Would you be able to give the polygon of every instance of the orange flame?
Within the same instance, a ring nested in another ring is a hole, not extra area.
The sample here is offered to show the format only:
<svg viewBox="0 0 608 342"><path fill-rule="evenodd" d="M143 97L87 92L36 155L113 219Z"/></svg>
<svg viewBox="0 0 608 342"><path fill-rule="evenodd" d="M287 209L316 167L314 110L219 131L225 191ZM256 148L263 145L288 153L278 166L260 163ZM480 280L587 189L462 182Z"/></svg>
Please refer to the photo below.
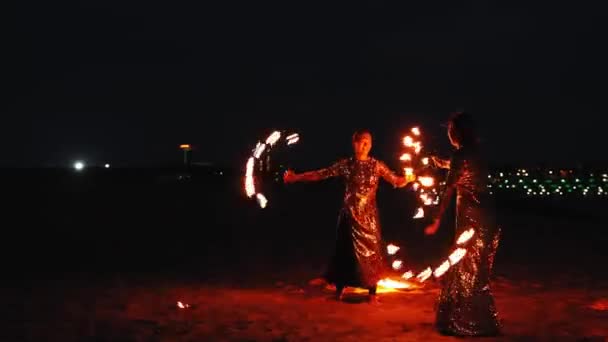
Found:
<svg viewBox="0 0 608 342"><path fill-rule="evenodd" d="M408 280L414 277L414 273L411 271L409 271L405 273L402 276L402 278Z"/></svg>
<svg viewBox="0 0 608 342"><path fill-rule="evenodd" d="M412 137L408 136L405 136L403 140L403 144L407 147L413 147L414 145L414 141Z"/></svg>
<svg viewBox="0 0 608 342"><path fill-rule="evenodd" d="M433 177L418 177L418 180L423 187L431 187L434 185L434 181L435 182Z"/></svg>
<svg viewBox="0 0 608 342"><path fill-rule="evenodd" d="M419 274L418 274L416 278L421 282L423 282L430 278L432 276L433 272L429 266L428 268Z"/></svg>
<svg viewBox="0 0 608 342"><path fill-rule="evenodd" d="M414 169L410 167L406 167L405 169L404 167L404 171L407 176L410 176L414 174Z"/></svg>
<svg viewBox="0 0 608 342"><path fill-rule="evenodd" d="M275 131L267 138L266 143L267 144L272 146L273 145L280 139L281 135L282 134L278 131Z"/></svg>
<svg viewBox="0 0 608 342"><path fill-rule="evenodd" d="M265 208L267 205L268 201L264 195L260 193L259 193L256 195L258 203L259 204L261 208Z"/></svg>
<svg viewBox="0 0 608 342"><path fill-rule="evenodd" d="M458 263L466 254L466 249L462 248L457 248L449 257L450 263L452 266Z"/></svg>
<svg viewBox="0 0 608 342"><path fill-rule="evenodd" d="M423 218L425 217L425 213L423 208L418 208L416 215L412 218L417 219Z"/></svg>
<svg viewBox="0 0 608 342"><path fill-rule="evenodd" d="M468 230L463 232L459 237L456 243L458 244L456 245L461 245L465 243L471 239L475 232L476 231L472 228Z"/></svg>
<svg viewBox="0 0 608 342"><path fill-rule="evenodd" d="M404 153L400 158L401 161L411 161L412 159L412 158L411 154L408 153Z"/></svg>
<svg viewBox="0 0 608 342"><path fill-rule="evenodd" d="M444 261L439 267L435 269L434 274L437 278L445 274L450 267L450 262L448 261Z"/></svg>
<svg viewBox="0 0 608 342"><path fill-rule="evenodd" d="M395 260L392 264L392 268L395 270L399 270L402 267L403 263L401 260Z"/></svg>
<svg viewBox="0 0 608 342"><path fill-rule="evenodd" d="M245 187L245 190L248 197L252 197L255 193L255 188L253 175L254 163L254 157L250 157L246 165Z"/></svg>
<svg viewBox="0 0 608 342"><path fill-rule="evenodd" d="M257 159L259 159L261 155L264 151L266 147L266 144L264 144L258 143L254 152L254 157Z"/></svg>
<svg viewBox="0 0 608 342"><path fill-rule="evenodd" d="M411 130L413 134L417 136L421 135L421 133L419 127L413 127Z"/></svg>
<svg viewBox="0 0 608 342"><path fill-rule="evenodd" d="M429 163L429 158L427 157L423 158L422 161L423 165L428 165Z"/></svg>
<svg viewBox="0 0 608 342"><path fill-rule="evenodd" d="M387 247L387 251L389 255L395 255L400 249L401 248L397 246L392 244L389 244Z"/></svg>
<svg viewBox="0 0 608 342"><path fill-rule="evenodd" d="M400 289L408 289L414 287L411 283L394 280L393 280L389 278L386 278L381 280L377 283L379 292L390 292L391 290Z"/></svg>

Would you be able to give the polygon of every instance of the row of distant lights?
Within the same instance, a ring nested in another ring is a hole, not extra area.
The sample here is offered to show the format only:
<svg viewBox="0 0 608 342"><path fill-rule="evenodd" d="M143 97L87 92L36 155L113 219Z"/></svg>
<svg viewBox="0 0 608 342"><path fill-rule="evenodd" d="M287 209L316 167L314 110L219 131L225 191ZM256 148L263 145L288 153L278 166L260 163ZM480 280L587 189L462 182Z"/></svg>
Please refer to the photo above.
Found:
<svg viewBox="0 0 608 342"><path fill-rule="evenodd" d="M541 196L547 196L552 194L559 194L560 196L564 195L564 189L559 185L553 192L545 190L545 185L539 184L540 190L541 191L537 192L525 185L522 187L527 190L527 195L532 196L540 195ZM608 191L605 191L601 186L597 186L597 195L601 195L608 196ZM527 177L529 176L528 172L524 169L517 171L516 175L520 177ZM590 187L581 188L583 195L586 196L589 194ZM602 183L608 183L608 174L602 174ZM518 186L515 185L505 185L505 188L509 189L510 188L514 189ZM504 177L504 173L499 173L499 177ZM574 186L571 190L577 190L578 186ZM579 183L580 179L576 178L574 182ZM533 183L538 183L538 179L534 179ZM567 181L563 178L560 182L564 183ZM519 183L523 183L523 179L519 179ZM547 172L552 175L554 172L552 171ZM493 188L492 184L487 186L490 188ZM591 178L595 176L594 174L590 174ZM492 176L488 174L488 178L492 178ZM509 180L503 181L508 184ZM494 194L491 190L489 194Z"/></svg>
<svg viewBox="0 0 608 342"><path fill-rule="evenodd" d="M77 171L81 171L85 169L86 168L86 164L82 161L76 161L75 163L74 161L73 168ZM108 169L110 168L110 164L106 163L105 165L104 163L104 168Z"/></svg>

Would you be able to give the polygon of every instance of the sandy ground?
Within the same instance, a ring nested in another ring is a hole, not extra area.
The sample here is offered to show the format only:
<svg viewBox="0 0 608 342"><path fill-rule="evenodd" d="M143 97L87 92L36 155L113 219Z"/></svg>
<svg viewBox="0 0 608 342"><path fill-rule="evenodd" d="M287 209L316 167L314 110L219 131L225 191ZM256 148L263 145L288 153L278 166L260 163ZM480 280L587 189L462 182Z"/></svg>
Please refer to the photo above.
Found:
<svg viewBox="0 0 608 342"><path fill-rule="evenodd" d="M150 278L126 281L119 277L103 281L60 280L27 290L29 295L13 293L10 307L14 310L23 309L23 321L9 324L13 329L4 330L3 341L23 340L28 341L432 341L455 340L438 334L434 329L434 304L439 290L432 282L418 289L381 294L381 305L369 305L364 294L351 292L344 303L333 301L330 289L310 281L297 283L282 282L261 286L206 285L195 281L173 281ZM579 284L575 285L556 279L542 283L536 282L512 281L498 277L493 285L505 336L482 340L492 340L603 341L608 340L608 283ZM179 308L178 302L182 303L185 308Z"/></svg>

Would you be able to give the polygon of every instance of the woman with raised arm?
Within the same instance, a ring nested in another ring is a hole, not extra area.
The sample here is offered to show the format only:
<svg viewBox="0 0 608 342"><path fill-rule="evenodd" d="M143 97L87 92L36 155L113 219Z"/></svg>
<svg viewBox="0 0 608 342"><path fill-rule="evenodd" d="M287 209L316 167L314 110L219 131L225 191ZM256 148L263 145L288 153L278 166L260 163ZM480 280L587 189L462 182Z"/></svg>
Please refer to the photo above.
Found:
<svg viewBox="0 0 608 342"><path fill-rule="evenodd" d="M494 300L490 287L490 279L494 258L498 244L500 231L495 222L493 202L489 196L487 185L488 172L485 161L481 155L479 143L471 116L466 113L455 113L450 119L448 126L448 137L455 150L450 161L433 158L437 166L449 169L446 187L436 219L424 230L427 235L434 234L439 227L441 218L455 191L456 194L456 224L455 228L457 237L463 232L473 228L474 232L473 238L468 241L467 252L461 261L449 269L442 279L443 283L437 306L436 326L440 333L448 335L465 336L493 336L499 334L500 329Z"/></svg>
<svg viewBox="0 0 608 342"><path fill-rule="evenodd" d="M369 289L369 302L377 304L376 285L383 275L386 267L382 251L381 232L376 201L376 195L380 177L384 179L395 187L405 187L412 179L395 175L384 163L369 156L372 145L372 137L369 131L363 130L354 133L352 140L354 156L348 159L343 159L324 169L297 174L290 170L285 173L283 180L287 183L306 181L318 181L332 177L343 177L346 186L342 208L339 215L335 251L325 275L326 280L336 286L336 299L341 301L344 288L348 286Z"/></svg>

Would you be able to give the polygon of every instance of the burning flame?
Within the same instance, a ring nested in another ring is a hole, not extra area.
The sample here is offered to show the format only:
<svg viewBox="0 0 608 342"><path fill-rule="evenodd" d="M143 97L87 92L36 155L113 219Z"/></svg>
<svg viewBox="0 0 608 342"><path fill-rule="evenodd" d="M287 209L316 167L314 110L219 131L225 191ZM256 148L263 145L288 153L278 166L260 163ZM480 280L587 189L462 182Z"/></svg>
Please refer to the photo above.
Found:
<svg viewBox="0 0 608 342"><path fill-rule="evenodd" d="M445 274L450 267L450 262L448 261L444 261L439 267L435 269L434 274L435 277L438 278Z"/></svg>
<svg viewBox="0 0 608 342"><path fill-rule="evenodd" d="M391 278L386 278L381 280L377 283L379 290L384 289L392 290L393 289L406 289L411 288L414 286L408 282L404 282L390 279Z"/></svg>
<svg viewBox="0 0 608 342"><path fill-rule="evenodd" d="M409 167L405 167L407 168L404 168L404 171L407 176L410 176L414 174L414 172L413 168Z"/></svg>
<svg viewBox="0 0 608 342"><path fill-rule="evenodd" d="M398 270L401 269L401 268L403 264L404 263L400 260L396 260L392 263L392 267L394 270Z"/></svg>
<svg viewBox="0 0 608 342"><path fill-rule="evenodd" d="M190 307L190 305L189 304L185 304L180 301L177 302L177 307L181 309L185 309Z"/></svg>
<svg viewBox="0 0 608 342"><path fill-rule="evenodd" d="M268 201L264 195L260 193L256 194L257 200L261 208L265 208L267 205Z"/></svg>
<svg viewBox="0 0 608 342"><path fill-rule="evenodd" d="M428 165L429 163L429 158L427 157L423 158L422 157L422 161L423 165Z"/></svg>
<svg viewBox="0 0 608 342"><path fill-rule="evenodd" d="M408 153L404 153L400 158L401 161L411 161L412 159L412 158L411 154Z"/></svg>
<svg viewBox="0 0 608 342"><path fill-rule="evenodd" d="M290 135L285 138L287 141L287 145L291 145L297 143L299 140L299 135L296 133Z"/></svg>
<svg viewBox="0 0 608 342"><path fill-rule="evenodd" d="M401 248L392 244L389 244L387 247L387 251L389 255L395 255L400 249Z"/></svg>
<svg viewBox="0 0 608 342"><path fill-rule="evenodd" d="M431 187L433 186L435 182L433 177L418 177L418 180L423 187Z"/></svg>
<svg viewBox="0 0 608 342"><path fill-rule="evenodd" d="M280 139L281 135L282 134L278 131L275 131L267 138L266 143L267 144L272 146L273 145Z"/></svg>
<svg viewBox="0 0 608 342"><path fill-rule="evenodd" d="M414 135L419 136L421 133L419 128L417 127L413 127L411 130L411 131Z"/></svg>
<svg viewBox="0 0 608 342"><path fill-rule="evenodd" d="M462 248L457 248L449 257L450 263L452 266L458 263L466 254L466 249Z"/></svg>
<svg viewBox="0 0 608 342"><path fill-rule="evenodd" d="M416 215L412 218L417 219L423 218L425 217L425 213L423 208L418 208Z"/></svg>
<svg viewBox="0 0 608 342"><path fill-rule="evenodd" d="M403 144L407 147L413 147L414 145L414 141L412 137L408 136L405 136L403 140Z"/></svg>
<svg viewBox="0 0 608 342"><path fill-rule="evenodd" d="M408 280L414 277L414 273L411 271L409 271L405 273L402 276L402 278Z"/></svg>
<svg viewBox="0 0 608 342"><path fill-rule="evenodd" d="M476 231L472 228L468 230L463 232L459 237L456 243L458 244L456 245L461 245L465 243L471 239L475 232Z"/></svg>
<svg viewBox="0 0 608 342"><path fill-rule="evenodd" d="M424 282L425 281L431 277L433 273L430 267L428 267L428 268L416 276L416 277L420 282Z"/></svg>
<svg viewBox="0 0 608 342"><path fill-rule="evenodd" d="M254 162L254 158L250 157L246 165L245 187L246 193L248 197L252 197L255 193L255 188L253 176Z"/></svg>
<svg viewBox="0 0 608 342"><path fill-rule="evenodd" d="M264 151L266 147L266 144L264 144L258 143L254 152L254 157L257 159L259 159L261 155Z"/></svg>

